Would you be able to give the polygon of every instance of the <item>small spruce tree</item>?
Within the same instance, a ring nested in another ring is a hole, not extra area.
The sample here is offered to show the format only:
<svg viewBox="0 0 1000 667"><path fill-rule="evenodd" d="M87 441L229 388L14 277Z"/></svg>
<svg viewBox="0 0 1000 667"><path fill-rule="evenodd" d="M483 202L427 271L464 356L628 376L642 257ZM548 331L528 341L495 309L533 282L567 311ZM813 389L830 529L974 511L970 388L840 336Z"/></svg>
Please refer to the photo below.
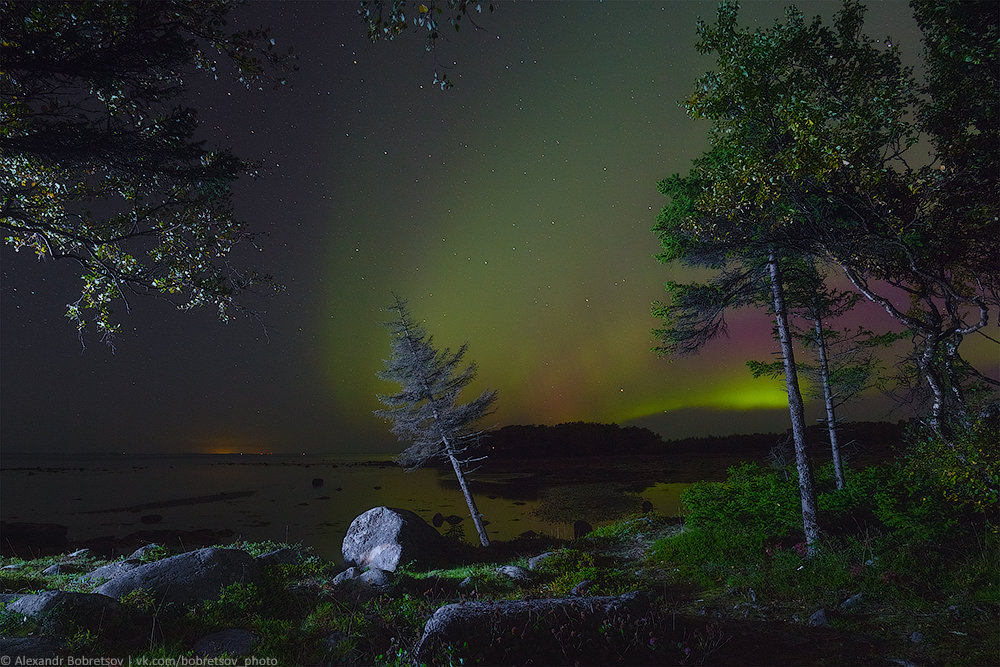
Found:
<svg viewBox="0 0 1000 667"><path fill-rule="evenodd" d="M377 396L387 409L376 410L375 414L392 422L392 433L413 443L396 458L397 462L409 470L415 469L434 459L447 460L453 468L483 546L489 546L489 539L465 478L467 464L477 459L462 458L481 431L473 430L473 424L488 414L497 396L496 390L485 390L476 400L460 405L458 398L464 388L475 379L477 368L475 363L459 369L468 346L464 343L455 354L447 348L439 352L433 347L433 339L413 319L404 300L394 294L394 303L386 309L396 314L396 318L383 324L392 336L392 353L379 375L380 379L399 383L402 387L397 394Z"/></svg>

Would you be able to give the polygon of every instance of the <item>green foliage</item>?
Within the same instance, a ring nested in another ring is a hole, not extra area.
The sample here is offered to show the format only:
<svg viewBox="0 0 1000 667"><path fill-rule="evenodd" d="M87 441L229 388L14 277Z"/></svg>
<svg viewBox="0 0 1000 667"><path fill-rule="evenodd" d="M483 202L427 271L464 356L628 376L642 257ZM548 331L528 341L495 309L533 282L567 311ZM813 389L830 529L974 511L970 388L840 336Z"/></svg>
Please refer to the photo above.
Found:
<svg viewBox="0 0 1000 667"><path fill-rule="evenodd" d="M960 429L947 439L932 431L927 431L916 436L907 453L906 475L915 483L925 481L934 486L944 499L955 506L995 517L1000 507L1000 432L996 421L979 420Z"/></svg>
<svg viewBox="0 0 1000 667"><path fill-rule="evenodd" d="M166 547L162 545L156 544L151 548L144 551L141 555L140 560L145 563L153 562L171 556L170 550Z"/></svg>
<svg viewBox="0 0 1000 667"><path fill-rule="evenodd" d="M222 589L218 598L205 601L198 612L192 611L191 614L196 616L200 622L213 626L237 626L248 622L256 612L260 611L265 604L259 587L251 583L234 583Z"/></svg>
<svg viewBox="0 0 1000 667"><path fill-rule="evenodd" d="M36 633L39 628L39 623L34 619L7 610L7 604L0 603L0 636L9 637L15 637L28 636Z"/></svg>
<svg viewBox="0 0 1000 667"><path fill-rule="evenodd" d="M226 20L236 3L231 0L136 2L43 3L1 0L0 12L4 17L0 80L4 93L0 108L0 187L5 194L0 224L6 245L47 258L72 260L81 266L82 291L65 313L82 329L90 325L107 338L121 328L111 312L116 303L128 308L127 293L156 293L185 309L210 305L225 320L237 294L266 277L232 269L227 260L235 245L252 238L234 212L230 188L235 180L255 169L226 150L210 150L200 138L196 110L181 105L181 94L194 74L217 76L217 56L231 62L238 82L251 86L286 68L287 57L277 52L265 29L232 31Z"/></svg>
<svg viewBox="0 0 1000 667"><path fill-rule="evenodd" d="M145 616L154 613L158 608L156 596L151 591L143 589L136 589L122 596L120 600L121 604L127 609L139 615Z"/></svg>
<svg viewBox="0 0 1000 667"><path fill-rule="evenodd" d="M686 509L685 520L689 527L733 532L759 545L768 539L782 538L802 529L798 487L794 479L787 480L752 463L745 463L729 469L729 475L724 482L697 482L682 493L681 500Z"/></svg>
<svg viewBox="0 0 1000 667"><path fill-rule="evenodd" d="M342 601L322 603L302 622L303 631L311 636L326 637L335 634L342 636L329 658L338 664L370 664L376 655L383 661L394 663L388 657L402 658L421 635L426 620L434 610L429 602L404 593L400 596L376 596L362 603Z"/></svg>

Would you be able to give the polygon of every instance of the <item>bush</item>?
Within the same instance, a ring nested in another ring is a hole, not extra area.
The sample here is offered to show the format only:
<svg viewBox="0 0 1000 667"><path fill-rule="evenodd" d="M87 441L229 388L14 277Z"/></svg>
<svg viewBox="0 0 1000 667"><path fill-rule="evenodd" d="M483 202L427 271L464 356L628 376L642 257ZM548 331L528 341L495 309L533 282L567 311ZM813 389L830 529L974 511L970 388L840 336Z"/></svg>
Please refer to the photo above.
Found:
<svg viewBox="0 0 1000 667"><path fill-rule="evenodd" d="M908 450L905 471L907 475L919 482L935 487L938 494L958 509L989 515L995 520L1000 503L1000 431L995 420L979 420L968 426L959 428L948 440L930 429L922 429L914 433Z"/></svg>
<svg viewBox="0 0 1000 667"><path fill-rule="evenodd" d="M785 537L801 531L801 509L796 479L788 480L753 463L744 463L729 469L729 477L724 482L698 482L683 492L681 498L686 509L685 520L689 527L728 532L734 531L742 534L748 542L760 545L770 539Z"/></svg>

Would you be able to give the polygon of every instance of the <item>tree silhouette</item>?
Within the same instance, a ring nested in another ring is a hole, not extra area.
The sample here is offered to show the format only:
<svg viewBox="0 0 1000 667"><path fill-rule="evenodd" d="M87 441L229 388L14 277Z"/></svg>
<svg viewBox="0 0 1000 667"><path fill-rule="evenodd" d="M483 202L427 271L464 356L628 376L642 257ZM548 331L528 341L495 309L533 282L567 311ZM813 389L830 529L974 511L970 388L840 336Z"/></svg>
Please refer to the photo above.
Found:
<svg viewBox="0 0 1000 667"><path fill-rule="evenodd" d="M483 546L489 546L489 539L465 477L465 466L474 459L461 458L479 433L472 429L473 424L488 414L497 396L497 391L488 390L469 403L459 404L458 399L462 391L476 376L475 362L460 370L467 347L464 343L455 354L447 348L439 352L433 347L433 340L413 319L404 300L394 295L394 303L386 309L396 314L394 319L383 324L392 336L392 352L379 378L401 384L401 390L395 394L377 396L388 408L374 412L393 423L392 432L402 439L413 443L397 457L397 462L411 471L434 459L447 460L453 468Z"/></svg>

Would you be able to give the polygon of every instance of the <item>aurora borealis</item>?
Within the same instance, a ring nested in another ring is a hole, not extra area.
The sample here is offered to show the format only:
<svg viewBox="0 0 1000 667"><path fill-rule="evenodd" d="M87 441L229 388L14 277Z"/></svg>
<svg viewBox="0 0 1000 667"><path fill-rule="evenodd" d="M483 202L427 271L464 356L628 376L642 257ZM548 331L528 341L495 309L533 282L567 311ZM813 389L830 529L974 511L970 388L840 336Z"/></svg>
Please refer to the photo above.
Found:
<svg viewBox="0 0 1000 667"><path fill-rule="evenodd" d="M784 396L778 383L752 378L743 363L773 354L770 326L762 313L739 313L730 319L731 337L716 342L697 357L667 362L652 354L650 303L661 297L665 280L685 278L654 260L658 245L649 230L662 203L655 182L686 167L705 147L706 125L689 120L677 104L711 63L694 52L696 18L713 19L716 1L705 2L563 3L499 4L497 12L443 40L437 49L456 86L445 93L431 85L433 61L417 35L378 45L367 43L353 3L256 2L240 11L247 25L269 25L279 45L295 47L300 68L288 89L249 92L221 82L199 81L190 91L208 142L233 146L238 155L262 161L263 177L237 187L237 210L253 230L269 234L240 258L277 276L285 291L252 299L267 327L246 319L220 325L210 313L178 313L152 299L134 299L114 354L94 338L82 349L63 308L78 288L75 268L2 251L2 439L8 451L246 451L386 453L396 448L387 426L372 415L377 393L391 390L375 378L390 345L380 325L392 290L408 299L413 313L442 346L470 345L467 359L479 362L480 384L500 390L494 425L578 421L657 423L665 412L678 415L668 436L732 432L759 426L740 415L771 409L778 430ZM919 36L905 1L870 3L868 34L892 37L909 59L919 52ZM766 24L782 15L782 3L745 3L742 22ZM833 13L836 3L798 3L807 16ZM866 418L887 418L885 404L875 400L858 412ZM873 309L861 309L869 327L892 326ZM969 350L970 360L997 362Z"/></svg>

